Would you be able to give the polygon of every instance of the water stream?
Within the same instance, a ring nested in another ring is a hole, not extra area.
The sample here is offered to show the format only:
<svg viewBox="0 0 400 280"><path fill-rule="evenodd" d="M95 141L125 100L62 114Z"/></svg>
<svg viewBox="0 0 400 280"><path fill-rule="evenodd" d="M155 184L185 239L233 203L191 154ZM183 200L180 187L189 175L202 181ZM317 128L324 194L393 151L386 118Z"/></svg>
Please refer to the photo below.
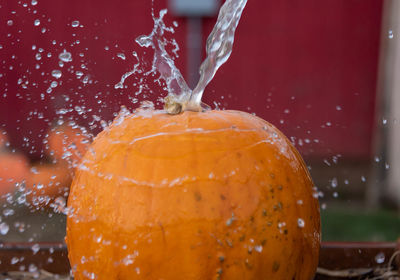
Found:
<svg viewBox="0 0 400 280"><path fill-rule="evenodd" d="M151 47L154 51L152 67L149 73L158 73L160 77L166 84L166 88L168 95L165 101L165 109L170 113L175 114L184 110L201 111L204 107L201 103L202 96L206 87L213 78L217 70L227 61L231 54L234 41L234 35L247 0L227 0L220 9L217 21L207 40L206 49L207 56L200 67L199 71L200 77L198 82L194 89L190 89L178 68L175 66L174 59L166 50L166 46L171 43L177 46L175 41L168 41L164 35L167 32L173 33L174 29L165 25L163 18L168 10L160 10L159 17L155 17L153 10L152 15L154 22L154 26L152 32L148 35L141 35L135 41L142 47ZM126 78L137 72L137 64L133 70L124 74L119 83L114 86L121 89Z"/></svg>

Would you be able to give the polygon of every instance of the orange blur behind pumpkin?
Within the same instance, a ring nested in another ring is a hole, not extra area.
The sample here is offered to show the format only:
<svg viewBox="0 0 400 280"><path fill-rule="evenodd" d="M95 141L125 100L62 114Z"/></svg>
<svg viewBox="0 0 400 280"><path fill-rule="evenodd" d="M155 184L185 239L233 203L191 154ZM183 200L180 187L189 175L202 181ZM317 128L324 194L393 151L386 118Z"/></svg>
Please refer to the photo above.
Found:
<svg viewBox="0 0 400 280"><path fill-rule="evenodd" d="M2 197L8 193L13 193L16 189L16 183L22 182L27 176L29 172L29 162L27 158L23 154L17 153L13 153L5 149L0 149L0 197Z"/></svg>
<svg viewBox="0 0 400 280"><path fill-rule="evenodd" d="M318 262L320 238L320 223L318 201L313 195L313 184L303 160L285 136L270 124L259 118L239 111L228 111L186 112L176 115L168 115L160 111L151 111L116 119L111 126L98 135L78 169L72 185L68 203L70 213L67 219L67 242L70 261L76 280L85 279L113 280L150 279L197 280L212 279L257 279L282 280L286 279L309 280L313 278Z"/></svg>
<svg viewBox="0 0 400 280"><path fill-rule="evenodd" d="M51 128L48 134L48 148L47 153L54 159L58 162L67 162L70 168L74 169L81 159L86 151L90 143L90 138L84 134L81 128L77 126L72 126L68 124L61 125Z"/></svg>
<svg viewBox="0 0 400 280"><path fill-rule="evenodd" d="M47 207L59 197L66 198L72 179L71 171L68 168L67 163L60 163L58 164L36 164L32 166L27 177L26 182L27 199L32 207L37 208Z"/></svg>
<svg viewBox="0 0 400 280"><path fill-rule="evenodd" d="M1 149L5 148L6 144L9 140L7 135L6 132L6 131L0 129L0 149Z"/></svg>

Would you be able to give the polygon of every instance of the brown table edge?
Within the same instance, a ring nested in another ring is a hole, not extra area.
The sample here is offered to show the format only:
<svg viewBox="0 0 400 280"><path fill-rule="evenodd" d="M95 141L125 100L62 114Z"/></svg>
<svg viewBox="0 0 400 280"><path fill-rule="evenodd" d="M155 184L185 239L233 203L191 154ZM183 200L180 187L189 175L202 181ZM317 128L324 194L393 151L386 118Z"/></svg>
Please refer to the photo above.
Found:
<svg viewBox="0 0 400 280"><path fill-rule="evenodd" d="M33 263L37 268L60 274L68 274L70 269L68 259L67 248L65 242L40 242L36 243L22 242L4 242L0 244L0 272L12 271L21 269L21 265L26 268ZM390 258L400 247L397 242L322 242L319 261L319 266L324 268L331 269L366 268L387 265ZM383 263L377 263L375 258L378 254L385 255ZM20 258L23 257L22 260L12 264L12 259ZM35 247L40 248L35 252L31 247L36 244L40 245ZM397 265L399 268L399 261Z"/></svg>

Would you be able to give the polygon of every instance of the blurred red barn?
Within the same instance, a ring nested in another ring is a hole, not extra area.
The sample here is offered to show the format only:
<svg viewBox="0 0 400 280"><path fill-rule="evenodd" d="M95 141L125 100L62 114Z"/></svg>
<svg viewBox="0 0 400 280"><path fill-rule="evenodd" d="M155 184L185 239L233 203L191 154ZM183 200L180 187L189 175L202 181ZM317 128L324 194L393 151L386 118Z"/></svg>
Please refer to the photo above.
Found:
<svg viewBox="0 0 400 280"><path fill-rule="evenodd" d="M204 101L212 106L215 100L224 108L243 110L253 112L274 124L295 141L302 154L310 158L320 158L339 154L348 159L368 159L371 154L382 8L382 0L311 0L253 1L249 0L236 33L234 49L229 61L223 65L205 92ZM95 1L39 0L35 6L29 1L0 1L0 27L2 35L0 41L0 126L8 131L13 146L26 152L34 159L41 156L44 136L50 124L58 117L56 110L63 109L65 119L69 117L96 133L101 129L93 124L93 115L110 121L123 103L132 109L138 105L131 102L133 86L123 90L114 89L122 74L131 69L136 62L131 51L145 52L150 62L151 50L140 50L134 40L138 35L150 33L152 28L151 0L133 1ZM186 18L175 18L168 14L166 20L169 25L174 20L180 24L173 35L181 48L177 62L179 68L185 73L187 54L185 46L187 23ZM58 56L64 49L72 54L72 61L60 68ZM203 23L204 41L214 25L216 18L204 18ZM165 0L155 2L155 11L168 6ZM58 80L50 74L56 69L62 70L62 77ZM73 20L78 20L83 27L71 27ZM124 60L117 57L117 53L124 53L128 59ZM83 76L78 80L75 71L81 71ZM53 80L59 84L55 88L50 88ZM91 82L85 84L83 80L86 75ZM39 20L40 24L35 27L34 20ZM127 83L132 83L133 79L128 78Z"/></svg>

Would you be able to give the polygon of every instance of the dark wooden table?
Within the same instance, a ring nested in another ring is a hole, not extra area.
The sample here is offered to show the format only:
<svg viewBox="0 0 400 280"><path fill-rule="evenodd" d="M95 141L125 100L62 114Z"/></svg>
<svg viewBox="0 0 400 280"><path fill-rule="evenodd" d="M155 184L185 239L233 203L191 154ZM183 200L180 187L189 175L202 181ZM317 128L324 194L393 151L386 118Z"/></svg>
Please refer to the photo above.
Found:
<svg viewBox="0 0 400 280"><path fill-rule="evenodd" d="M317 274L315 279L352 279L335 276L328 276L328 274L341 274L346 273L351 269L357 272L386 267L391 257L400 247L395 242L389 243L369 243L323 242L321 248L319 270L323 274ZM36 267L57 274L68 274L70 269L67 254L67 249L64 243L0 243L0 272L17 271L23 266L28 270L29 266L33 264ZM395 269L399 268L399 257L394 261ZM353 279L361 279L357 277Z"/></svg>

